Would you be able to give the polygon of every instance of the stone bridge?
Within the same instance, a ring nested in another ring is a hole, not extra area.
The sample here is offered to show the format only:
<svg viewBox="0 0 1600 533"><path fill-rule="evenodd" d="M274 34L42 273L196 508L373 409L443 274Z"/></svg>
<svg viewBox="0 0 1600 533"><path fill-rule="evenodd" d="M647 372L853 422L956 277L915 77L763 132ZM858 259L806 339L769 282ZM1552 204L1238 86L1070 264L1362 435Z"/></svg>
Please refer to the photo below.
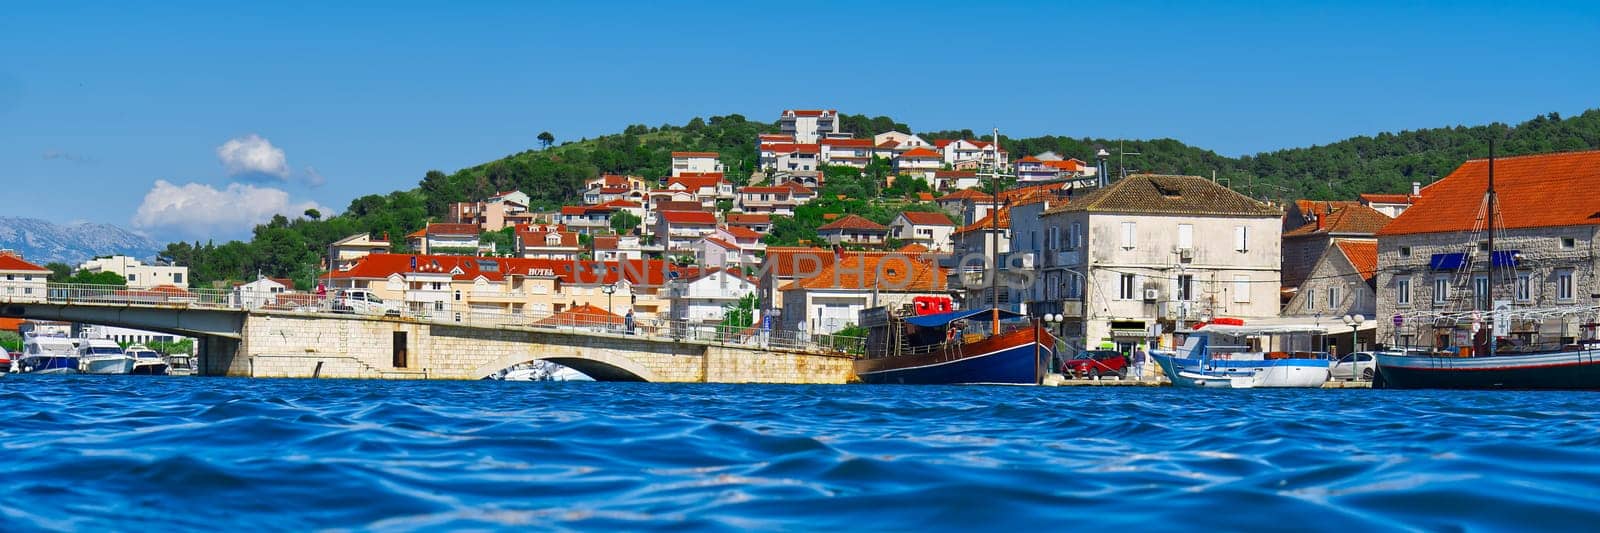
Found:
<svg viewBox="0 0 1600 533"><path fill-rule="evenodd" d="M86 323L142 329L198 338L197 365L201 375L301 378L481 379L514 364L543 360L567 366L601 381L756 383L844 383L852 379L852 356L842 353L696 341L565 328L547 328L531 326L461 324L391 316L368 316L300 311L268 311L219 306L97 302L13 301L0 303L0 316Z"/></svg>

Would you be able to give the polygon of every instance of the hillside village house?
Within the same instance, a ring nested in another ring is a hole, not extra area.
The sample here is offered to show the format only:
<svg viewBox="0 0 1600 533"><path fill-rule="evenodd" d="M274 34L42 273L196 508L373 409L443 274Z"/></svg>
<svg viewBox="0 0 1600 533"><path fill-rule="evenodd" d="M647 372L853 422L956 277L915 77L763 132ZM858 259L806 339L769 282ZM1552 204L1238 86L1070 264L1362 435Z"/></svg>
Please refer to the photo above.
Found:
<svg viewBox="0 0 1600 533"><path fill-rule="evenodd" d="M724 172L723 166L719 160L719 154L715 152L696 152L685 151L671 153L672 165L671 176L675 177L687 173L720 173Z"/></svg>
<svg viewBox="0 0 1600 533"><path fill-rule="evenodd" d="M717 220L715 214L704 211L662 211L657 215L658 224L653 233L659 243L669 252L692 252L692 245L698 239L717 230Z"/></svg>
<svg viewBox="0 0 1600 533"><path fill-rule="evenodd" d="M938 139L933 142L934 147L940 152L943 163L958 169L968 169L1005 167L1009 164L1007 152L998 148L995 144L986 141L966 139Z"/></svg>
<svg viewBox="0 0 1600 533"><path fill-rule="evenodd" d="M783 301L780 316L782 329L803 331L813 334L830 334L858 322L861 309L879 306L899 307L911 304L915 298L923 296L946 296L945 272L931 257L915 255L845 252L841 258L829 264L814 276L799 278L780 289Z"/></svg>
<svg viewBox="0 0 1600 533"><path fill-rule="evenodd" d="M528 212L529 196L521 191L515 190L500 192L481 202L461 202L449 204L450 213L447 218L453 223L477 225L483 231L499 231L507 227L511 227L519 223L528 223L532 217Z"/></svg>
<svg viewBox="0 0 1600 533"><path fill-rule="evenodd" d="M796 143L794 144L771 144L760 147L760 157L762 168L772 171L785 171L789 172L804 171L820 171L822 147L818 144Z"/></svg>
<svg viewBox="0 0 1600 533"><path fill-rule="evenodd" d="M859 168L864 168L872 160L874 144L871 139L855 139L824 139L819 141L821 162L826 164L848 166Z"/></svg>
<svg viewBox="0 0 1600 533"><path fill-rule="evenodd" d="M115 273L124 278L129 289L149 289L165 285L180 287L188 287L189 277L189 267L168 265L147 265L129 256L118 255L110 257L96 258L82 263L77 269L92 273L107 272Z"/></svg>
<svg viewBox="0 0 1600 533"><path fill-rule="evenodd" d="M704 175L687 175L669 178L664 189L650 192L653 202L657 199L675 201L683 201L688 200L700 202L705 209L714 209L719 200L735 200L735 187L720 174ZM671 193L671 197L663 197L662 192ZM684 197L684 192L690 196Z"/></svg>
<svg viewBox="0 0 1600 533"><path fill-rule="evenodd" d="M939 170L933 172L933 181L930 185L934 191L953 191L977 187L981 182L976 172L968 170Z"/></svg>
<svg viewBox="0 0 1600 533"><path fill-rule="evenodd" d="M888 159L892 159L901 153L916 148L932 148L933 144L916 135L893 131L876 134L873 139L874 149L874 156Z"/></svg>
<svg viewBox="0 0 1600 533"><path fill-rule="evenodd" d="M47 285L51 270L23 260L21 256L12 250L0 250L0 300L19 302L44 301L47 296Z"/></svg>
<svg viewBox="0 0 1600 533"><path fill-rule="evenodd" d="M640 237L633 235L612 236L598 235L592 238L593 259L599 261L629 261L643 259L643 248L640 241Z"/></svg>
<svg viewBox="0 0 1600 533"><path fill-rule="evenodd" d="M735 207L743 214L774 214L792 216L796 207L803 205L814 199L816 194L813 190L794 182L788 182L777 186L751 186L743 187L738 190L738 199Z"/></svg>
<svg viewBox="0 0 1600 533"><path fill-rule="evenodd" d="M880 246L886 243L888 228L855 214L849 214L817 228L817 234L819 238L829 243L837 245L873 246Z"/></svg>
<svg viewBox="0 0 1600 533"><path fill-rule="evenodd" d="M930 212L915 212L907 211L897 215L890 225L892 236L903 242L920 244L928 250L938 252L948 252L952 250L951 236L957 227L944 213Z"/></svg>
<svg viewBox="0 0 1600 533"><path fill-rule="evenodd" d="M910 177L923 180L932 185L935 173L943 168L942 154L926 148L915 148L899 154L892 162L894 172L897 176Z"/></svg>
<svg viewBox="0 0 1600 533"><path fill-rule="evenodd" d="M692 249L700 266L708 268L749 268L753 271L759 264L766 245L761 242L761 235L744 227L717 227L714 232L704 236L694 242Z"/></svg>
<svg viewBox="0 0 1600 533"><path fill-rule="evenodd" d="M1054 160L1044 160L1034 156L1027 156L1018 160L1015 166L1015 171L1019 182L1033 182L1080 178L1093 176L1095 169L1081 160L1076 159Z"/></svg>
<svg viewBox="0 0 1600 533"><path fill-rule="evenodd" d="M725 216L725 223L730 227L742 227L763 235L770 232L772 224L771 215L763 213L731 213Z"/></svg>
<svg viewBox="0 0 1600 533"><path fill-rule="evenodd" d="M1158 323L1167 332L1182 330L1194 321L1212 317L1236 317L1248 320L1278 316L1281 256L1279 243L1283 212L1198 176L1133 175L1046 211L1043 222L1047 235L1041 270L1048 301L1060 301L1059 309L1037 310L1066 315L1062 329L1068 342L1087 347L1110 345L1122 350L1150 340Z"/></svg>
<svg viewBox="0 0 1600 533"><path fill-rule="evenodd" d="M584 250L580 243L579 234L568 230L563 226L555 224L529 224L518 226L513 236L513 243L516 254L520 257L531 259L548 259L571 260L578 259Z"/></svg>
<svg viewBox="0 0 1600 533"><path fill-rule="evenodd" d="M610 231L610 219L616 212L625 211L643 220L647 217L644 208L641 204L628 201L615 200L610 202L589 206L563 206L556 219L557 223L577 233L593 235L597 233Z"/></svg>
<svg viewBox="0 0 1600 533"><path fill-rule="evenodd" d="M348 236L333 242L329 246L327 257L334 259L330 268L336 270L343 270L348 268L361 258L371 254L388 253L391 245L386 236L382 239L374 239L370 234L362 233Z"/></svg>
<svg viewBox="0 0 1600 533"><path fill-rule="evenodd" d="M690 322L715 324L722 321L728 308L737 304L740 299L756 292L756 282L735 270L712 267L695 276L673 282L670 297L673 320L685 320ZM739 326L749 326L754 324L742 324Z"/></svg>
<svg viewBox="0 0 1600 533"><path fill-rule="evenodd" d="M834 110L785 110L780 114L779 125L781 133L793 137L797 143L814 144L831 134L839 134L838 112Z"/></svg>
<svg viewBox="0 0 1600 533"><path fill-rule="evenodd" d="M459 254L472 255L477 253L480 247L479 226L472 224L450 223L429 223L426 227L407 236L407 245L410 249L422 254Z"/></svg>
<svg viewBox="0 0 1600 533"><path fill-rule="evenodd" d="M666 285L673 271L685 276L692 273L658 260L619 262L575 261L532 259L399 254L382 254L365 257L349 270L330 273L325 279L331 289L366 289L386 301L401 301L407 313L461 321L475 318L528 323L582 305L589 305L621 315L632 309L641 323L665 317L668 307ZM612 293L605 292L607 286L614 288Z"/></svg>
<svg viewBox="0 0 1600 533"><path fill-rule="evenodd" d="M1470 321L1435 322L1414 317L1435 312L1488 312L1495 300L1507 301L1513 310L1534 309L1586 308L1600 303L1594 255L1600 223L1600 197L1594 194L1595 184L1600 183L1600 150L1497 158L1494 164L1499 213L1495 242L1494 275L1490 277L1486 236L1474 230L1483 205L1489 165L1486 159L1469 160L1441 180L1421 189L1418 200L1378 232L1378 343L1440 348L1462 346L1483 350L1482 333L1475 340ZM1595 321L1592 313L1553 314L1543 319L1516 318L1505 325L1510 336L1501 342L1553 345L1591 336L1584 325ZM1397 329L1388 318L1398 314L1411 316ZM1481 331L1492 331L1492 321L1484 320Z"/></svg>

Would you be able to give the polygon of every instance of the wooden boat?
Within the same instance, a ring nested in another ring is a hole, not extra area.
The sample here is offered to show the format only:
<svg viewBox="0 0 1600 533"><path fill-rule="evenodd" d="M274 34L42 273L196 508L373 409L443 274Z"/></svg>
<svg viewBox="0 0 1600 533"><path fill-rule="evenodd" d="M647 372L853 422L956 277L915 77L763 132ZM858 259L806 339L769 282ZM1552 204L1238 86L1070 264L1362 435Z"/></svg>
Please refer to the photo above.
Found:
<svg viewBox="0 0 1600 533"><path fill-rule="evenodd" d="M1023 315L986 308L920 316L899 316L884 308L862 310L862 325L868 329L865 357L854 362L855 373L863 383L929 384L1039 384L1054 353L1055 338L1036 321L1023 322L1021 327L997 328L981 333L964 333L963 325L970 319L1017 318Z"/></svg>

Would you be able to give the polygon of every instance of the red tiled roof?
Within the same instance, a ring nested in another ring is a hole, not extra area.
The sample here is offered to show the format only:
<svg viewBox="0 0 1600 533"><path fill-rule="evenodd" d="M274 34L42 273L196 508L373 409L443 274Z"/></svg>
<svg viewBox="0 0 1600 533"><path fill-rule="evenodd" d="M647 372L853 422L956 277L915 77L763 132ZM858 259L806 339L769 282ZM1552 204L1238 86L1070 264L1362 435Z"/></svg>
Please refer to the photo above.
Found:
<svg viewBox="0 0 1600 533"><path fill-rule="evenodd" d="M924 253L930 251L927 247L918 243L910 243L896 250L897 252L906 253Z"/></svg>
<svg viewBox="0 0 1600 533"><path fill-rule="evenodd" d="M658 216L670 224L680 224L691 225L706 224L715 225L717 221L714 214L706 211L661 211Z"/></svg>
<svg viewBox="0 0 1600 533"><path fill-rule="evenodd" d="M1285 238L1324 233L1333 234L1358 234L1371 235L1376 233L1392 221L1390 217L1368 206L1357 204L1357 205L1340 207L1325 215L1283 234Z"/></svg>
<svg viewBox="0 0 1600 533"><path fill-rule="evenodd" d="M821 116L825 114L836 114L836 111L832 110L786 110L784 114L791 114L798 117L812 117Z"/></svg>
<svg viewBox="0 0 1600 533"><path fill-rule="evenodd" d="M900 216L904 217L911 223L917 225L956 226L944 213L932 212L923 212L907 211L901 213Z"/></svg>
<svg viewBox="0 0 1600 533"><path fill-rule="evenodd" d="M846 251L839 260L828 265L817 275L805 278L787 286L781 290L811 289L816 290L875 290L888 293L902 292L919 293L941 292L945 290L947 273L932 260L920 255L890 254L862 254Z"/></svg>
<svg viewBox="0 0 1600 533"><path fill-rule="evenodd" d="M1375 276L1377 269L1377 244L1375 240L1347 240L1341 239L1336 241L1337 246L1364 280L1371 281Z"/></svg>
<svg viewBox="0 0 1600 533"><path fill-rule="evenodd" d="M479 235L479 226L472 224L446 223L429 223L424 230L426 235L468 235L475 236Z"/></svg>
<svg viewBox="0 0 1600 533"><path fill-rule="evenodd" d="M674 177L675 178L723 178L726 173L720 172L695 172L685 171Z"/></svg>
<svg viewBox="0 0 1600 533"><path fill-rule="evenodd" d="M769 214L728 214L726 217L727 223L731 225L762 225L771 223L771 218Z"/></svg>
<svg viewBox="0 0 1600 533"><path fill-rule="evenodd" d="M15 271L34 272L51 273L49 269L27 262L16 256L8 253L9 254L0 254L0 271Z"/></svg>
<svg viewBox="0 0 1600 533"><path fill-rule="evenodd" d="M844 230L848 229L852 230L875 231L886 231L888 228L858 215L851 214L817 228L817 231Z"/></svg>
<svg viewBox="0 0 1600 533"><path fill-rule="evenodd" d="M671 157L676 158L707 158L705 157L714 158L719 157L719 153L715 152L676 151L671 153Z"/></svg>
<svg viewBox="0 0 1600 533"><path fill-rule="evenodd" d="M962 170L939 170L934 172L935 178L972 178L977 176L976 171Z"/></svg>
<svg viewBox="0 0 1600 533"><path fill-rule="evenodd" d="M533 323L537 326L573 326L580 327L589 326L620 325L624 323L625 318L589 304L583 304L569 308Z"/></svg>
<svg viewBox="0 0 1600 533"><path fill-rule="evenodd" d="M960 235L975 231L989 231L994 229L996 222L995 217L995 213L990 213L981 219L959 229L954 232L954 235ZM1010 208L1002 206L998 211L999 218L998 223L999 228L1003 230L1009 228L1010 224Z"/></svg>
<svg viewBox="0 0 1600 533"><path fill-rule="evenodd" d="M1018 160L1017 163L1043 163L1040 159L1030 155L1031 156L1026 156Z"/></svg>
<svg viewBox="0 0 1600 533"><path fill-rule="evenodd" d="M619 249L619 245L620 237L616 236L596 236L592 238L592 247L596 250L615 250Z"/></svg>
<svg viewBox="0 0 1600 533"><path fill-rule="evenodd" d="M897 141L891 139L877 145L876 148L892 149L897 147L900 143Z"/></svg>
<svg viewBox="0 0 1600 533"><path fill-rule="evenodd" d="M738 239L758 239L762 237L762 235L750 229L739 226L728 226L721 228L726 232Z"/></svg>
<svg viewBox="0 0 1600 533"><path fill-rule="evenodd" d="M933 201L935 197L929 192L918 192L918 201L928 202Z"/></svg>
<svg viewBox="0 0 1600 533"><path fill-rule="evenodd" d="M738 192L742 194L787 194L793 191L791 188L784 186L747 186L739 189Z"/></svg>
<svg viewBox="0 0 1600 533"><path fill-rule="evenodd" d="M1359 205L1360 203L1356 201L1324 201L1299 199L1295 201L1297 208L1303 216L1317 215L1318 216L1324 216L1335 210L1350 206Z"/></svg>
<svg viewBox="0 0 1600 533"><path fill-rule="evenodd" d="M820 144L790 143L776 143L763 146L761 150L779 153L810 153L814 154L820 151Z"/></svg>
<svg viewBox="0 0 1600 533"><path fill-rule="evenodd" d="M918 147L907 151L900 155L901 158L920 159L925 159L934 158L932 159L942 158L941 154L930 149Z"/></svg>
<svg viewBox="0 0 1600 533"><path fill-rule="evenodd" d="M688 270L661 260L597 261L579 261L544 259L398 254L371 254L359 260L351 269L330 273L325 277L335 279L384 279L393 274L422 273L447 274L459 268L463 273L451 275L453 280L471 280L481 276L491 281L503 281L507 275L520 276L531 276L537 271L549 271L564 283L595 284L609 284L624 279L635 285L662 286L666 280L663 270L684 272ZM493 264L494 270L482 269L484 264ZM416 268L411 267L412 258L416 258Z"/></svg>
<svg viewBox="0 0 1600 533"><path fill-rule="evenodd" d="M1086 166L1080 161L1069 159L1068 160L1052 161L1043 161L1042 163L1047 167L1074 172L1084 171Z"/></svg>
<svg viewBox="0 0 1600 533"><path fill-rule="evenodd" d="M986 202L991 201L991 195L972 189L963 189L945 195L937 199L939 202L954 201L960 200L963 201L981 201Z"/></svg>
<svg viewBox="0 0 1600 533"><path fill-rule="evenodd" d="M1495 163L1499 227L1512 229L1600 224L1600 197L1594 194L1595 185L1600 182L1600 150L1498 158ZM1463 231L1472 230L1482 205L1487 183L1488 161L1480 159L1467 162L1443 179L1423 189L1421 197L1409 208L1377 234L1392 235Z"/></svg>
<svg viewBox="0 0 1600 533"><path fill-rule="evenodd" d="M729 250L739 250L738 246L734 244L718 238L710 236L701 237L707 242L722 247Z"/></svg>
<svg viewBox="0 0 1600 533"><path fill-rule="evenodd" d="M708 176L704 177L696 176L692 177L686 176L681 176L669 178L667 183L669 187L674 184L682 184L685 189L689 192L694 192L703 188L714 189L721 183L726 182L720 175L713 177Z"/></svg>
<svg viewBox="0 0 1600 533"><path fill-rule="evenodd" d="M1364 193L1359 195L1362 202L1369 204L1377 203L1388 204L1412 204L1415 198L1408 194L1386 194Z"/></svg>
<svg viewBox="0 0 1600 533"><path fill-rule="evenodd" d="M873 141L870 139L824 139L818 143L822 145L848 147L873 147Z"/></svg>

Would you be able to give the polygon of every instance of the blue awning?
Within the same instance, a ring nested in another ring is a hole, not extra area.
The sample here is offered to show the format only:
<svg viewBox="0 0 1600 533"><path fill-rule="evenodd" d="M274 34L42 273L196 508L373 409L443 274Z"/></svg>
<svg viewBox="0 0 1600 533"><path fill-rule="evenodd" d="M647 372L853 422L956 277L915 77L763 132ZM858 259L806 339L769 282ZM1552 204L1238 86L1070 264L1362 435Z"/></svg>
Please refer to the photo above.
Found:
<svg viewBox="0 0 1600 533"><path fill-rule="evenodd" d="M992 308L975 309L958 311L947 313L924 315L907 318L906 322L917 326L928 327L942 326L954 321L980 316L986 320L991 314ZM1000 309L999 314L1001 319L1024 317L1025 315Z"/></svg>
<svg viewBox="0 0 1600 533"><path fill-rule="evenodd" d="M1517 255L1521 252L1517 250L1509 250L1505 251L1497 251L1493 253L1492 267L1512 267L1517 266Z"/></svg>
<svg viewBox="0 0 1600 533"><path fill-rule="evenodd" d="M1458 270L1465 264L1465 253L1443 253L1441 254L1432 254L1430 261L1430 270Z"/></svg>

